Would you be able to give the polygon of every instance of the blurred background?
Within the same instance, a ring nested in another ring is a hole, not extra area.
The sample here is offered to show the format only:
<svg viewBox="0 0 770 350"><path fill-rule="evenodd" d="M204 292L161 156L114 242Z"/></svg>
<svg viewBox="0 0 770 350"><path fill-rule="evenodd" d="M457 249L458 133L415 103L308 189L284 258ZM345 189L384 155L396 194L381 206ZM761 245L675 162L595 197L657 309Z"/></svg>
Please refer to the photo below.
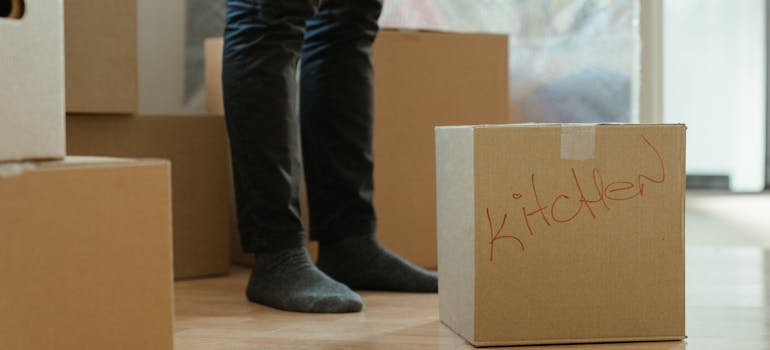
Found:
<svg viewBox="0 0 770 350"><path fill-rule="evenodd" d="M765 0L687 0L387 0L381 20L381 27L433 31L500 33L509 35L509 90L512 119L523 122L652 122L685 123L688 127L687 171L689 187L727 189L738 192L760 192L768 186L766 88L767 84L766 59L767 25ZM203 40L221 35L225 13L225 1L191 0L170 0L162 2L139 0L139 56L140 114L205 113ZM164 35L155 35L160 27Z"/></svg>

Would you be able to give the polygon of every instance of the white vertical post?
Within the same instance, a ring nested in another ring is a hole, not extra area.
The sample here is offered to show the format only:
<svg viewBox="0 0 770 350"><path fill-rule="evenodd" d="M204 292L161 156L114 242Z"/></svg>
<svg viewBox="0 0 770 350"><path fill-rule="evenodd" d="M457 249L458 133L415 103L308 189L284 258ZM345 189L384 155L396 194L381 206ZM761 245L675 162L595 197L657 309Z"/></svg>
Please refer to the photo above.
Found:
<svg viewBox="0 0 770 350"><path fill-rule="evenodd" d="M186 0L138 0L138 60L139 114L178 114L183 112L184 82L184 65L186 5Z"/></svg>
<svg viewBox="0 0 770 350"><path fill-rule="evenodd" d="M638 70L638 83L633 86L639 90L632 96L632 111L638 111L637 120L641 123L663 123L663 0L639 0L638 6L639 20L638 24L641 46L636 55L641 63Z"/></svg>
<svg viewBox="0 0 770 350"><path fill-rule="evenodd" d="M722 121L735 123L735 145L732 171L730 175L730 189L739 192L759 192L765 188L766 112L766 47L765 6L766 0L753 0L734 3L742 8L746 16L739 23L736 37L738 52L733 53L737 61L736 76L732 86L726 86L737 91L736 98L735 115L732 121L727 117Z"/></svg>

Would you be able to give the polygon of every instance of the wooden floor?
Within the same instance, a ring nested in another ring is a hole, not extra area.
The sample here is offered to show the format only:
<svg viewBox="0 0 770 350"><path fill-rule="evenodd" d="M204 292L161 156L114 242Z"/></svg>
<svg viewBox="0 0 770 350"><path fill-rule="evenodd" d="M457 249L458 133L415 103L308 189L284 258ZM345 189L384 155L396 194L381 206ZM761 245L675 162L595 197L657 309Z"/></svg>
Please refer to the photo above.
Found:
<svg viewBox="0 0 770 350"><path fill-rule="evenodd" d="M438 321L437 295L366 292L362 293L366 305L364 312L351 314L314 315L278 311L247 302L243 294L248 271L242 268L234 268L228 277L176 282L176 326L175 349L180 350L207 349L473 349L470 345ZM740 196L703 193L689 193L687 219L687 340L683 342L669 342L523 347L515 349L556 350L590 349L647 350L762 350L770 350L770 254L770 195Z"/></svg>

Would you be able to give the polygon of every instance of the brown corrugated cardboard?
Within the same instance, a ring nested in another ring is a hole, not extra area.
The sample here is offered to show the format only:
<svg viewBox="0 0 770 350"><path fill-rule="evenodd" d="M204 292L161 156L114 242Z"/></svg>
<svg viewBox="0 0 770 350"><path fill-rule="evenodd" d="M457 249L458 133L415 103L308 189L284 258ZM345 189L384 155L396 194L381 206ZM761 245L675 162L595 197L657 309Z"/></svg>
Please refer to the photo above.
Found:
<svg viewBox="0 0 770 350"><path fill-rule="evenodd" d="M448 326L477 346L684 339L684 249L685 127L680 125L501 125L469 127L442 127L436 129L437 189L440 287L440 319Z"/></svg>
<svg viewBox="0 0 770 350"><path fill-rule="evenodd" d="M137 98L138 61L137 56L137 0L65 0L64 5L65 26L66 98L66 111L72 113L103 113L128 114L136 112L138 103Z"/></svg>
<svg viewBox="0 0 770 350"><path fill-rule="evenodd" d="M508 122L507 36L501 35L422 32L404 32L385 30L380 33L375 43L373 56L375 71L375 114L374 137L375 179L375 204L378 217L379 237L388 247L421 266L436 268L436 237L433 126L441 125L499 123ZM211 113L221 113L221 77L220 73L221 39L207 41L207 58L214 58L207 62L210 79L207 83L208 100Z"/></svg>
<svg viewBox="0 0 770 350"><path fill-rule="evenodd" d="M375 120L374 137L375 177L375 206L377 211L379 235L384 244L410 260L422 266L433 268L437 267L435 204L435 169L433 128L438 125L479 124L508 122L508 82L507 35L430 33L383 31L377 39L374 50L375 80Z"/></svg>
<svg viewBox="0 0 770 350"><path fill-rule="evenodd" d="M64 161L0 165L5 170L0 180L0 219L2 223L0 251L0 316L0 349L30 350L47 349L140 349L171 350L173 346L173 289L171 270L171 202L169 164L165 161L148 160L92 159L68 158Z"/></svg>
<svg viewBox="0 0 770 350"><path fill-rule="evenodd" d="M28 1L22 17L18 19L0 18L0 35L2 39L0 46L0 81L3 85L0 91L0 161L15 161L29 159L56 159L63 158L65 154L64 107L64 65L63 61L64 49L62 30L63 25L61 0L49 0L45 1Z"/></svg>
<svg viewBox="0 0 770 350"><path fill-rule="evenodd" d="M130 116L112 117L84 115L68 115L67 120L68 146L71 154L134 157L157 157L171 160L173 170L174 253L175 278L207 276L226 273L230 267L229 240L234 227L231 178L224 119L217 116Z"/></svg>

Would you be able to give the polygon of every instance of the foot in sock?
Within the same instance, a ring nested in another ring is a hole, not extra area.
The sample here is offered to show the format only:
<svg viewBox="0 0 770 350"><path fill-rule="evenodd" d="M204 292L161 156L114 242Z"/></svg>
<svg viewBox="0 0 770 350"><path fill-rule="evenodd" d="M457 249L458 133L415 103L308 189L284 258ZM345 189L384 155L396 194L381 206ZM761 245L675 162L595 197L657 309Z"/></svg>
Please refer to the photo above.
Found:
<svg viewBox="0 0 770 350"><path fill-rule="evenodd" d="M345 284L352 289L434 293L438 290L436 273L413 265L381 245L374 235L348 237L338 241L331 242L321 241L319 247L318 268L334 279Z"/></svg>
<svg viewBox="0 0 770 350"><path fill-rule="evenodd" d="M255 263L246 291L247 296L250 301L279 309L291 311L318 313L331 313L358 312L363 308L363 301L357 294L344 285L328 277L313 264L305 248L294 248L275 252L257 254Z"/></svg>

